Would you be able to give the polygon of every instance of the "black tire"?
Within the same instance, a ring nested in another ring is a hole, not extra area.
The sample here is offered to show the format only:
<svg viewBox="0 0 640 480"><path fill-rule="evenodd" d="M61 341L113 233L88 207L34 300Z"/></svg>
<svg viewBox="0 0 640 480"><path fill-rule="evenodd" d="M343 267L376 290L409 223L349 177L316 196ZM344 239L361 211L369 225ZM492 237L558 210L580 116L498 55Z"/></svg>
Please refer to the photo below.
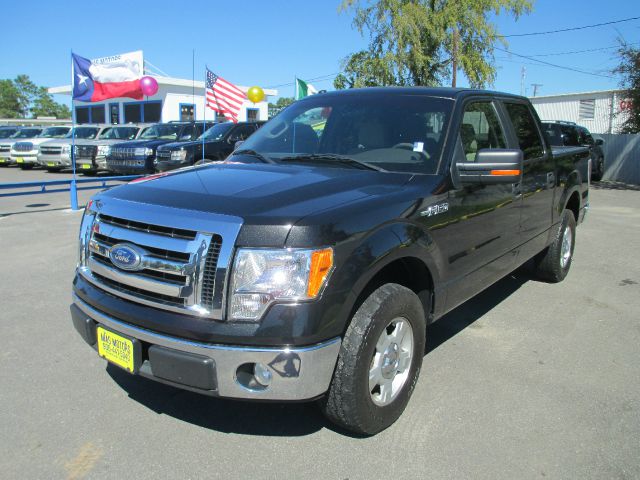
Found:
<svg viewBox="0 0 640 480"><path fill-rule="evenodd" d="M572 211L564 209L560 224L555 236L553 243L535 257L535 272L537 277L542 280L552 283L557 283L563 280L567 275L571 266L575 244L576 232L576 220ZM569 230L571 234L569 249L569 258L563 262L563 244Z"/></svg>
<svg viewBox="0 0 640 480"><path fill-rule="evenodd" d="M20 164L20 168L23 170L30 170L34 168L34 165L32 164Z"/></svg>
<svg viewBox="0 0 640 480"><path fill-rule="evenodd" d="M329 420L346 429L361 435L373 435L387 428L399 418L408 403L418 378L424 354L426 327L425 315L422 304L417 295L407 288L397 284L388 283L376 290L363 302L354 315L344 337L333 378L326 396L319 402L322 411ZM401 388L389 404L382 406L376 405L372 398L372 392L369 388L369 373L376 350L376 344L384 329L388 327L390 322L399 317L409 322L413 336L413 351L407 376Z"/></svg>
<svg viewBox="0 0 640 480"><path fill-rule="evenodd" d="M599 157L596 162L596 164L594 170L592 174L592 180L595 181L599 181L602 179L604 172L604 159L603 157Z"/></svg>

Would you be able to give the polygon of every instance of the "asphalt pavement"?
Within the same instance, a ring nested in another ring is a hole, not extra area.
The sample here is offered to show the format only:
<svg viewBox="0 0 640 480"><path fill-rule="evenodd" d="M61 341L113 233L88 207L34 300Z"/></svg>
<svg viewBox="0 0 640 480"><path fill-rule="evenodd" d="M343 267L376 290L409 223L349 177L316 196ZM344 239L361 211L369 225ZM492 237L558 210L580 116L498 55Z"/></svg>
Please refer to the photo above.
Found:
<svg viewBox="0 0 640 480"><path fill-rule="evenodd" d="M214 399L158 384L106 365L72 328L68 309L77 248L76 239L81 213L69 210L68 194L0 198L0 243L2 307L0 311L0 470L2 478L141 478L281 478L372 479L405 478L454 479L640 479L640 190L619 185L601 185L591 191L592 208L585 223L579 227L573 267L564 283L553 285L532 281L526 267L505 278L430 327L422 373L408 408L397 423L377 436L359 439L335 428L322 417L314 404L248 403ZM8 181L14 169L0 169L0 183ZM48 174L36 171L19 173L34 178ZM28 207L38 203L48 203L47 207Z"/></svg>

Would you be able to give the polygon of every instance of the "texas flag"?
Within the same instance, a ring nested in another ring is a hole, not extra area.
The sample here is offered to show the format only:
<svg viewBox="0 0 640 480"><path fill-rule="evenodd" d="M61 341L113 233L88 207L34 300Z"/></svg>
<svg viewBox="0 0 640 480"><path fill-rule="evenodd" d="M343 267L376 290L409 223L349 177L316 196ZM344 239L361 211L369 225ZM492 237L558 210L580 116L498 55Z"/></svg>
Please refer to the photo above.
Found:
<svg viewBox="0 0 640 480"><path fill-rule="evenodd" d="M73 99L88 102L96 102L110 98L123 97L128 97L140 100L144 99L140 83L140 79L143 75L143 65L142 50L93 60L72 54L73 70Z"/></svg>

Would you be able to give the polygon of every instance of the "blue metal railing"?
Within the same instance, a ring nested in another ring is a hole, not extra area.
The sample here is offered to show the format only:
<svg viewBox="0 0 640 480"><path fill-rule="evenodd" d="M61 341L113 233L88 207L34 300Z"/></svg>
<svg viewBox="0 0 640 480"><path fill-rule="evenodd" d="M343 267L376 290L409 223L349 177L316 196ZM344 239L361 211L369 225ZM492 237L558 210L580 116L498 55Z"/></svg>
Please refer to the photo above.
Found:
<svg viewBox="0 0 640 480"><path fill-rule="evenodd" d="M142 175L130 175L128 176L118 176L82 179L74 179L30 182L8 183L4 183L0 184L0 190L10 190L35 189L35 190L6 193L0 193L0 197L55 193L70 191L75 187L76 190L87 190L114 187L114 184L108 185L107 182L125 182L142 177ZM89 186L76 186L76 184L90 184L93 183L99 183L99 185ZM49 187L66 186L66 188L51 188Z"/></svg>

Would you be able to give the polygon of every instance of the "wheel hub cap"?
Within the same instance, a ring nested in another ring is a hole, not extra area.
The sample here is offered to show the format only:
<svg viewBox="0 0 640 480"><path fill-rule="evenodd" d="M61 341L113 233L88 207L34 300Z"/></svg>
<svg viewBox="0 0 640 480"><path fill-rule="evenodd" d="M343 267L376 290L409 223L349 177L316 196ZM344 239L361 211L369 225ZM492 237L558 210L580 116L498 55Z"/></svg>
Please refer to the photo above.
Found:
<svg viewBox="0 0 640 480"><path fill-rule="evenodd" d="M375 351L370 365L369 376L369 389L372 401L379 406L386 406L395 399L407 382L411 368L414 344L412 327L407 319L399 317L391 321L382 332L376 344Z"/></svg>
<svg viewBox="0 0 640 480"><path fill-rule="evenodd" d="M561 250L561 268L565 269L571 257L572 237L572 233L571 229L567 226L564 232L562 241Z"/></svg>

